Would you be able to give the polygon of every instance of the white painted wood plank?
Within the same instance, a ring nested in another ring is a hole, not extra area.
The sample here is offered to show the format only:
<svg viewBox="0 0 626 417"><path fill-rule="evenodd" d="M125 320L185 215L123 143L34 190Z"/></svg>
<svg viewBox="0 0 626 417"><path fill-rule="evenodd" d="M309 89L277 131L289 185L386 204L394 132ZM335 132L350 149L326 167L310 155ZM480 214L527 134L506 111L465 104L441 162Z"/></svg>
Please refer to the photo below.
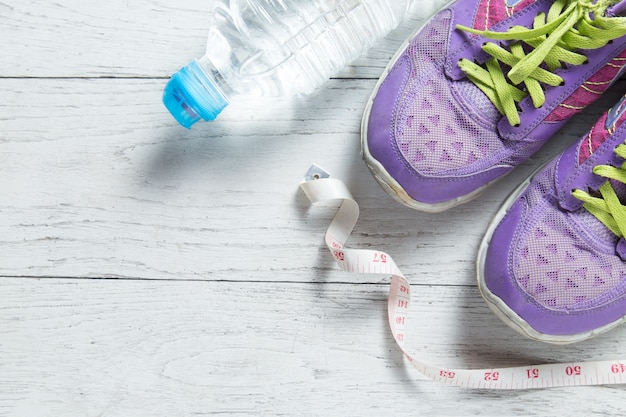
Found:
<svg viewBox="0 0 626 417"><path fill-rule="evenodd" d="M322 246L322 235L333 213L332 208L310 208L296 185L309 164L316 161L347 182L362 206L362 217L349 243L357 247L377 247L390 253L416 285L414 342L435 362L452 366L499 366L548 361L607 359L619 357L624 328L575 346L556 347L530 342L508 329L485 307L474 285L474 255L482 233L501 200L525 175L577 137L624 89L623 83L597 107L577 119L534 158L474 202L441 215L427 215L402 208L379 189L359 158L359 121L366 100L380 72L405 37L433 11L438 1L420 2L419 12L367 53L310 97L289 101L253 100L233 104L216 122L188 131L176 126L159 102L168 75L203 51L210 2L183 0L172 4L158 0L44 3L31 1L0 1L0 36L5 46L0 66L0 251L0 416L134 415L305 415L521 415L555 413L578 415L621 415L622 386L500 393L468 391L417 380L414 372L405 365L388 333L385 316L386 278L339 273ZM119 280L86 279L100 277L127 278ZM30 279L53 276L73 279Z"/></svg>
<svg viewBox="0 0 626 417"><path fill-rule="evenodd" d="M0 416L180 416L201 415L276 416L485 415L489 416L545 414L549 410L559 410L575 415L619 415L624 392L622 387L563 388L540 391L504 392L481 392L450 387L422 379L405 364L388 333L385 314L387 286L292 284L172 282L107 280L4 279L0 280ZM504 327L483 304L475 288L421 286L415 290L423 296L414 304L413 315L422 319L410 329L421 333L418 347L435 362L452 366L481 367L579 359L606 359L620 355L624 328L589 342L567 347L555 347L528 341Z"/></svg>
<svg viewBox="0 0 626 417"><path fill-rule="evenodd" d="M322 236L334 212L330 209L312 209L297 184L311 163L319 163L348 184L364 210L350 245L379 248L391 254L407 275L426 283L474 284L474 254L489 220L509 191L538 165L586 130L600 111L618 96L618 89L586 116L581 116L539 154L476 201L440 215L421 214L398 205L377 186L360 158L359 132L361 112L376 80L333 80L311 97L284 101L250 100L231 105L217 122L202 124L190 131L177 126L160 102L162 80L62 79L0 80L5 99L0 104L0 213L0 244L4 254L0 274L6 276L98 277L102 276L183 279L319 281L323 278L312 269L327 271L335 268L322 245ZM354 277L349 280L380 282L384 277Z"/></svg>
<svg viewBox="0 0 626 417"><path fill-rule="evenodd" d="M202 56L205 50L212 1L179 0L174 3L161 0L143 0L128 2L124 0L96 1L64 0L56 2L42 2L30 0L0 2L0 38L8 48L4 48L0 68L0 77L167 77L194 58ZM419 4L398 29L374 45L369 51L337 76L352 78L374 78L378 76L397 48L410 33L446 1L442 0L419 0Z"/></svg>
<svg viewBox="0 0 626 417"><path fill-rule="evenodd" d="M313 111L284 102L271 111L245 103L237 113L190 132L176 125L160 103L162 82L133 80L31 80L27 85L18 80L0 81L10 93L0 109L1 152L6 162L1 169L3 246L8 252L2 267L4 275L125 276L154 278L221 279L296 279L293 272L307 270L312 262L302 262L301 255L317 261L320 233L311 233L303 216L308 205L297 184L309 165L326 153L347 160L358 158L354 142L358 128L358 101L344 108L349 117L347 125L341 116L317 130L320 121L345 104L360 88L334 89L334 99L343 94L343 99L327 106L327 97ZM368 93L361 86L360 94Z"/></svg>

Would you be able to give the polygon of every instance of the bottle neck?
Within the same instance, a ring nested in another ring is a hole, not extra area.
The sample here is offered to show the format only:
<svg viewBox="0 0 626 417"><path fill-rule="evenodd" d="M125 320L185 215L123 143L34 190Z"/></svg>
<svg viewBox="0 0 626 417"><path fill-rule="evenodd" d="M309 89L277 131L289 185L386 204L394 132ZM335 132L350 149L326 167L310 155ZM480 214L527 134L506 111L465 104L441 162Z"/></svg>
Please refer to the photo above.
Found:
<svg viewBox="0 0 626 417"><path fill-rule="evenodd" d="M226 102L229 102L234 93L234 91L230 85L226 81L226 80L222 74L213 63L209 57L206 55L196 60L196 61L200 67L204 72L207 78L218 92L219 92Z"/></svg>

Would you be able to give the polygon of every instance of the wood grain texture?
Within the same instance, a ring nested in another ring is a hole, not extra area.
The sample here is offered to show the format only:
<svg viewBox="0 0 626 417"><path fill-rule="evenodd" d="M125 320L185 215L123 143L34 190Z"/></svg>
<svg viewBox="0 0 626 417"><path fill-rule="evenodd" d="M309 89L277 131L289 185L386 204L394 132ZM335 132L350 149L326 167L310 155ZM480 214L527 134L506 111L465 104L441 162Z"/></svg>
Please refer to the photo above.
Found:
<svg viewBox="0 0 626 417"><path fill-rule="evenodd" d="M317 271L335 268L319 243L333 210L312 209L297 185L311 163L317 162L347 183L364 209L351 243L357 246L374 245L391 254L409 275L425 276L433 283L456 283L459 276L473 283L473 262L482 234L501 201L513 187L561 146L576 137L574 132L587 128L597 116L593 113L580 117L534 158L475 201L438 216L415 212L396 204L375 183L360 158L359 128L362 109L376 80L332 80L311 97L276 101L268 99L233 103L218 122L201 125L190 132L174 125L160 102L162 80L94 79L0 79L6 98L0 106L0 152L5 162L0 168L0 186L2 190L0 230L0 243L6 256L0 267L0 274L10 276L103 277L133 277L163 279L318 281Z"/></svg>
<svg viewBox="0 0 626 417"><path fill-rule="evenodd" d="M7 77L168 77L181 66L194 58L202 56L206 47L207 28L213 1L179 0L175 4L161 0L144 0L131 2L116 0L104 3L94 0L65 0L44 5L34 1L0 1L0 37L12 46L4 51L0 66L0 75ZM449 0L428 0L416 5L403 24L371 48L369 52L341 71L339 77L358 78L377 78L395 50L415 28Z"/></svg>
<svg viewBox="0 0 626 417"><path fill-rule="evenodd" d="M359 248L377 248L390 254L415 286L416 299L412 307L411 343L438 365L482 367L618 358L625 328L574 346L556 347L528 341L503 325L486 307L475 286L474 257L486 226L509 190L545 161L576 139L626 90L623 80L547 144L544 149L473 202L438 215L415 212L397 204L378 187L360 158L360 119L378 76L400 43L444 1L425 1L404 24L309 97L289 99L252 99L233 102L216 121L186 130L175 124L160 102L167 76L203 51L209 3L181 0L175 4L153 0L100 2L67 0L47 4L25 0L0 3L0 38L5 41L0 71L0 416L211 416L550 415L622 415L623 387L560 388L545 391L483 392L453 388L422 380L403 360L386 327L387 276L345 274L337 269L323 244L323 235L334 213L334 206L311 207L297 185L311 163L318 163L346 182L361 206L361 218L347 244Z"/></svg>
<svg viewBox="0 0 626 417"><path fill-rule="evenodd" d="M482 392L442 386L417 379L404 362L387 330L385 311L387 286L256 283L222 283L116 280L2 279L3 303L1 311L0 414L9 415L47 416L52 415L160 416L177 415L315 416L322 415L373 416L386 415L540 415L551 409L608 413L624 397L623 387L561 388L548 391ZM418 290L428 302L417 301L411 313L422 322L410 328L423 333L416 343L434 361L453 366L481 367L490 364L530 364L537 360L563 361L572 356L597 359L619 354L624 329L619 329L614 335L576 346L554 347L518 339L489 312L474 288L420 286Z"/></svg>

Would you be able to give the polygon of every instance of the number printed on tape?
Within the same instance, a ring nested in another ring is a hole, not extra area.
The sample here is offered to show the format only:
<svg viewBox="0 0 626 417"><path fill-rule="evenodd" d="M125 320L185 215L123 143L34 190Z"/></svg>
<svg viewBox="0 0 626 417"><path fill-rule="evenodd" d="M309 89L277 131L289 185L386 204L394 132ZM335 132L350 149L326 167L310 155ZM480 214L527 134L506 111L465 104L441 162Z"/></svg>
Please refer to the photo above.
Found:
<svg viewBox="0 0 626 417"><path fill-rule="evenodd" d="M343 182L333 178L325 171L314 165L309 170L305 178L300 185L312 203L341 199L342 202L326 233L326 244L340 268L345 271L359 273L374 273L391 275L391 279L388 303L388 320L394 339L413 367L430 379L448 384L479 389L520 389L609 384L626 384L626 360L598 361L561 364L550 364L492 369L447 369L430 364L420 359L405 346L405 336L411 297L410 284L398 268L392 258L384 252L372 250L358 250L345 248L345 244L359 217L359 209L358 205Z"/></svg>

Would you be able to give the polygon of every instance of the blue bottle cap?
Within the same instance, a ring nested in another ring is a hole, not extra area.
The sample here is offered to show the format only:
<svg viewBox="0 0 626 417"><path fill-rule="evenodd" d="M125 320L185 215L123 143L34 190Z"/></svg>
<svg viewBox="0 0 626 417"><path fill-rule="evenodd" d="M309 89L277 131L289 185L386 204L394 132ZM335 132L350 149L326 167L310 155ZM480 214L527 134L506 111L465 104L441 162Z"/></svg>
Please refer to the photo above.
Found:
<svg viewBox="0 0 626 417"><path fill-rule="evenodd" d="M221 111L226 107L228 103L223 95L218 88L207 75L201 67L198 62L194 60L174 74L168 82L164 90L163 103L176 120L184 127L189 128L196 122L202 119L206 121L214 120Z"/></svg>

